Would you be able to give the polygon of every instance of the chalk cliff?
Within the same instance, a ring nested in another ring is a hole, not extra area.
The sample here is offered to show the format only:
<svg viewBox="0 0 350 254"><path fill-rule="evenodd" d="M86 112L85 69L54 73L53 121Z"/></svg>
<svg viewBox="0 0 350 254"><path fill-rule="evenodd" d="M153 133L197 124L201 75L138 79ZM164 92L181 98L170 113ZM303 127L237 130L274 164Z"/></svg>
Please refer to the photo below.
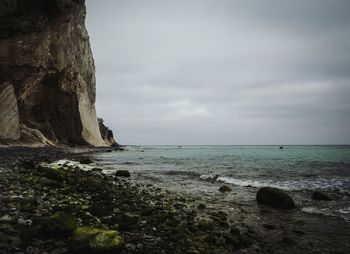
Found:
<svg viewBox="0 0 350 254"><path fill-rule="evenodd" d="M36 144L77 146L84 145L102 146L111 145L112 141L102 137L95 109L95 67L85 23L86 9L84 0L0 0L0 139L10 143L34 145Z"/></svg>

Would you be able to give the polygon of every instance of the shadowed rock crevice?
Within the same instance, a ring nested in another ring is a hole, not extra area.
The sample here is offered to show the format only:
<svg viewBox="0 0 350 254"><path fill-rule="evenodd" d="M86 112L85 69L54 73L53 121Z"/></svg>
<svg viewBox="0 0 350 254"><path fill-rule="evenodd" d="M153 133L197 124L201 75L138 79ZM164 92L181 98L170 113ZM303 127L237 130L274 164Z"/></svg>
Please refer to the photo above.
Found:
<svg viewBox="0 0 350 254"><path fill-rule="evenodd" d="M5 119L1 119L0 127L1 139L7 139L17 140L18 144L36 145L48 142L52 145L83 145L104 146L114 144L113 134L102 137L97 119L95 108L96 89L95 84L95 67L89 41L89 37L85 27L85 0L5 0L0 2L0 94L8 94L9 90L14 91L15 96L9 96L6 102L2 102L0 110L2 115L9 110L14 110L14 105L17 105L19 122L22 127L20 133L9 133L3 129L6 124Z"/></svg>

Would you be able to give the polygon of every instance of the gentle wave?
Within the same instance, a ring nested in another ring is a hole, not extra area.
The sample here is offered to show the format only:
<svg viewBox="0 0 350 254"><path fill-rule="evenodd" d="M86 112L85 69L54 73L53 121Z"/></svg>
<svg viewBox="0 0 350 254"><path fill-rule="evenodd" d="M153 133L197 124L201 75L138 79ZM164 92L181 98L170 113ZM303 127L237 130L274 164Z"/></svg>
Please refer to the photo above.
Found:
<svg viewBox="0 0 350 254"><path fill-rule="evenodd" d="M305 207L301 209L301 211L306 213L311 214L321 215L329 217L336 217L341 218L347 221L350 221L350 217L346 216L350 214L350 207L343 208L339 209L326 208L312 207Z"/></svg>
<svg viewBox="0 0 350 254"><path fill-rule="evenodd" d="M205 180L216 181L236 185L244 187L258 187L256 188L265 187L274 187L286 190L294 191L307 190L324 189L339 190L343 189L344 185L349 186L350 182L343 179L336 178L330 179L325 179L309 180L305 179L288 181L261 180L244 179L240 179L231 177L222 176L212 174L208 175L201 175L199 179Z"/></svg>

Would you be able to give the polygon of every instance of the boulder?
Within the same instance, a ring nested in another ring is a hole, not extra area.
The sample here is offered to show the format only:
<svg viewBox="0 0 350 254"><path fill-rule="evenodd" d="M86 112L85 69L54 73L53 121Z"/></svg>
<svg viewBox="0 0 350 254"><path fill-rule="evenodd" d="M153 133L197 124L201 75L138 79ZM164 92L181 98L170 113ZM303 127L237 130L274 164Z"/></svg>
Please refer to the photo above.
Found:
<svg viewBox="0 0 350 254"><path fill-rule="evenodd" d="M58 211L60 212L56 212L52 215L50 217L45 223L44 227L43 227L45 232L48 236L55 237L64 237L72 235L73 231L77 228L78 224L76 219L70 214L63 212Z"/></svg>
<svg viewBox="0 0 350 254"><path fill-rule="evenodd" d="M224 185L220 187L219 190L221 192L230 192L233 190L231 188L225 185Z"/></svg>
<svg viewBox="0 0 350 254"><path fill-rule="evenodd" d="M314 200L325 201L330 201L334 199L329 195L326 193L316 190L313 194L311 198Z"/></svg>
<svg viewBox="0 0 350 254"><path fill-rule="evenodd" d="M130 172L126 170L117 170L114 175L120 177L130 177Z"/></svg>
<svg viewBox="0 0 350 254"><path fill-rule="evenodd" d="M119 250L123 248L124 244L123 239L118 231L109 229L88 227L80 227L75 230L73 235L71 248L74 252L85 253L114 253Z"/></svg>
<svg viewBox="0 0 350 254"><path fill-rule="evenodd" d="M90 164L94 162L90 159L88 158L82 158L80 161L81 164Z"/></svg>
<svg viewBox="0 0 350 254"><path fill-rule="evenodd" d="M293 200L288 194L281 190L277 188L267 187L263 187L257 192L256 199L259 204L261 204L269 206L273 208L285 209L286 210L295 208L295 204Z"/></svg>
<svg viewBox="0 0 350 254"><path fill-rule="evenodd" d="M196 207L200 210L206 209L206 205L201 203L202 204L200 204Z"/></svg>

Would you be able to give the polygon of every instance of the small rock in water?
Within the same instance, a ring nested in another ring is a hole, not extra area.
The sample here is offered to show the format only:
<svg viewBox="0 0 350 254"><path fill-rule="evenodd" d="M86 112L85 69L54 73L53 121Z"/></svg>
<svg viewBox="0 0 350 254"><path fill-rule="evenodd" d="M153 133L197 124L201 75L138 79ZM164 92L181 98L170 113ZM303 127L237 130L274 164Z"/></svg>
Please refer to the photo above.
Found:
<svg viewBox="0 0 350 254"><path fill-rule="evenodd" d="M295 204L293 200L288 194L281 190L277 188L267 187L263 187L257 192L256 199L259 204L263 204L274 208L284 209L286 210L295 208Z"/></svg>
<svg viewBox="0 0 350 254"><path fill-rule="evenodd" d="M204 204L200 204L196 207L201 210L202 210L206 208L206 205Z"/></svg>
<svg viewBox="0 0 350 254"><path fill-rule="evenodd" d="M94 162L90 159L88 158L82 158L80 161L81 164L90 164Z"/></svg>
<svg viewBox="0 0 350 254"><path fill-rule="evenodd" d="M220 187L219 190L221 192L229 192L233 190L229 187L225 185L224 185Z"/></svg>
<svg viewBox="0 0 350 254"><path fill-rule="evenodd" d="M316 190L313 194L311 198L314 200L326 201L330 201L334 199L329 195L323 192Z"/></svg>
<svg viewBox="0 0 350 254"><path fill-rule="evenodd" d="M130 177L130 172L126 170L120 170L116 171L114 175L116 176L125 177Z"/></svg>

